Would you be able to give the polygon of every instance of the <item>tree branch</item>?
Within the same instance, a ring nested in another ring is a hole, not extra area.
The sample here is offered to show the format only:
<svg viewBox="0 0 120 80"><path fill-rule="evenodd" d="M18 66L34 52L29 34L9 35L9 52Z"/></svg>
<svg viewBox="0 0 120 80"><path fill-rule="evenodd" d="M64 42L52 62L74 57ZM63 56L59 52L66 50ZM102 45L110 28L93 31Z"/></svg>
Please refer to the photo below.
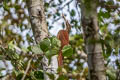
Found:
<svg viewBox="0 0 120 80"><path fill-rule="evenodd" d="M101 8L111 9L118 10L119 14L120 13L120 9L119 11L120 6L118 5L109 5L104 3L106 2L100 2L99 4Z"/></svg>
<svg viewBox="0 0 120 80"><path fill-rule="evenodd" d="M21 80L24 80L26 76L31 64L32 58L28 61L28 64L24 74Z"/></svg>

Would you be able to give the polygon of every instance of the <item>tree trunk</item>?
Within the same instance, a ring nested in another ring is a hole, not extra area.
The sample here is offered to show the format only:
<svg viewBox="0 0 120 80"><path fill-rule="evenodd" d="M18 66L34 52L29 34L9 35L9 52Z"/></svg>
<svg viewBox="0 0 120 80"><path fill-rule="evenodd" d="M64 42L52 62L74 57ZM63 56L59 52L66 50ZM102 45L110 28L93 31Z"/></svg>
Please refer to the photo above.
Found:
<svg viewBox="0 0 120 80"><path fill-rule="evenodd" d="M43 0L27 0L26 4L27 3L28 4L28 8L30 19L33 32L35 40L37 44L42 40L47 37L48 37L48 28L47 27L45 15L44 8ZM42 65L44 73L44 80L50 80L50 79L46 74L46 72L51 74L52 72L56 77L57 73L56 75L58 66L57 57L58 56L54 56L52 57L50 67L48 64L48 60L44 55L42 63L43 61L43 64Z"/></svg>
<svg viewBox="0 0 120 80"><path fill-rule="evenodd" d="M81 12L81 18L83 33L84 38L85 42L85 44L86 52L88 56L88 60L89 74L89 79L92 80L106 80L105 70L104 61L102 53L102 47L100 41L100 37L98 32L99 32L98 22L97 17L97 6L99 2L99 0L77 0L80 2Z"/></svg>

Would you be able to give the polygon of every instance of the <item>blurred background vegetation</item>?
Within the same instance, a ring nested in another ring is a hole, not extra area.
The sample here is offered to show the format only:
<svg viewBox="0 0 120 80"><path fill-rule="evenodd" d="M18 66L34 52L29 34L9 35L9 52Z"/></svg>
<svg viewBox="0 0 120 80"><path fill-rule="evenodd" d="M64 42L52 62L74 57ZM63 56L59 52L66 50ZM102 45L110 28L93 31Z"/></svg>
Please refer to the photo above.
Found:
<svg viewBox="0 0 120 80"><path fill-rule="evenodd" d="M25 54L23 54L28 52L28 46L36 44L35 43L30 23L28 9L25 0L1 0L0 3L0 46L0 60L1 58L0 65L0 78L3 78L8 75L12 78L7 80L20 80L26 68L28 61L29 55ZM62 17L61 18L62 12L66 17L69 21L72 26L72 29L70 33L70 45L72 46L74 53L71 58L65 58L64 62L65 76L62 76L60 80L70 79L77 80L86 80L88 73L88 68L86 58L81 58L80 54L86 54L85 51L85 46L82 34L83 34L81 27L81 11L79 7L81 5L76 1L78 0L44 0L44 4L46 17L50 36L56 35L57 33L60 29L64 29L64 21ZM101 40L104 58L105 60L105 64L107 68L106 72L108 80L116 80L118 76L117 74L120 69L120 1L118 0L103 0L102 6L99 6L97 10L98 11L99 29L100 27L99 33L101 36ZM39 62L39 59L37 62L33 62L32 64L31 71L28 72L31 74L27 74L27 76L26 80L41 80L39 79L41 72L37 71L37 67ZM18 49L18 51L14 50L13 51L13 47ZM23 51L19 53L19 49ZM109 6L104 6L104 5L108 5Z"/></svg>

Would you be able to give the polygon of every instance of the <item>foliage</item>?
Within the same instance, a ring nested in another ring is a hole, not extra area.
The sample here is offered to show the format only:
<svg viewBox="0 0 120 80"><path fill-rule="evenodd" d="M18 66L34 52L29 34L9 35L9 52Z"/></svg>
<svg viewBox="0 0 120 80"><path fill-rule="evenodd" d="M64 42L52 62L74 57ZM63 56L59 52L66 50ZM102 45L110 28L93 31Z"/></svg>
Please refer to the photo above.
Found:
<svg viewBox="0 0 120 80"><path fill-rule="evenodd" d="M31 58L32 59L31 63L30 68L26 75L26 80L43 80L43 71L41 67L41 60L43 55L46 55L50 62L51 57L58 54L59 49L61 45L60 41L55 37L53 36L45 39L39 43L40 44L35 45L35 40L34 40L29 19L28 9L25 0L21 1L22 0L2 0L4 1L0 1L0 52L0 61L4 63L5 67L1 67L2 65L0 67L0 78L6 77L8 75L12 80L16 79L17 80L21 80L25 72L29 62ZM88 74L88 68L86 65L86 60L82 59L79 54L78 51L85 52L85 46L82 34L80 22L81 22L80 18L81 18L80 10L79 6L80 6L79 2L76 1L78 0L44 0L45 2L45 9L47 21L49 29L50 30L57 27L58 29L58 25L64 27L64 24L60 14L64 13L66 15L71 25L73 30L70 33L70 45L65 46L62 51L63 52L64 60L64 74L59 77L58 80L64 80L73 79L77 80L86 79ZM119 8L120 4L119 5L120 0L108 0L100 3L98 7L98 11L99 33L100 35L103 53L106 64L105 64L108 69L106 72L107 75L109 80L113 80L117 77L116 75L116 71L120 69L120 39L120 23L119 25L120 20L119 16L120 16L119 12L120 12ZM13 68L9 71L9 67L8 67L11 63ZM3 74L3 71L6 71L6 74ZM7 60L11 62L8 64ZM89 2L85 5L89 8L87 5ZM53 78L52 74L51 76L50 74L51 78ZM61 25L58 24L61 23Z"/></svg>
<svg viewBox="0 0 120 80"><path fill-rule="evenodd" d="M67 45L63 47L62 52L63 56L65 57L66 56L67 57L72 56L73 52L73 50L71 46L69 45Z"/></svg>

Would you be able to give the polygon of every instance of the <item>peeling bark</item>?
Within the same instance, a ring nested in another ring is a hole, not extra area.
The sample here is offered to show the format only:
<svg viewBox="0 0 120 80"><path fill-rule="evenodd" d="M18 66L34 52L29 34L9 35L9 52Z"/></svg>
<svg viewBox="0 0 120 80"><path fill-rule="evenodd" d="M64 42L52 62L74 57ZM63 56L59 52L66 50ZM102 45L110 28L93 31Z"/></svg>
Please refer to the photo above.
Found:
<svg viewBox="0 0 120 80"><path fill-rule="evenodd" d="M43 1L41 0L31 0L27 1L28 5L28 7L30 18L31 23L34 36L37 43L38 43L42 40L48 36L48 30L45 17L44 8Z"/></svg>
<svg viewBox="0 0 120 80"><path fill-rule="evenodd" d="M28 9L30 17L31 25L33 32L35 40L37 44L42 40L47 37L48 37L48 30L45 17L44 7L43 0L27 0L27 2L26 2L28 6ZM57 69L58 67L57 56L53 56L51 60L51 64L49 66L48 63L48 59L44 56L43 55L42 65L44 73L44 80L50 80L49 76L45 73L47 73L54 74L57 79Z"/></svg>
<svg viewBox="0 0 120 80"><path fill-rule="evenodd" d="M105 69L104 63L104 59L102 53L102 47L100 41L100 37L98 32L99 30L97 16L97 8L98 0L77 0L80 2L81 12L81 16L82 26L84 38L85 42L86 52L88 56L88 60L89 74L89 79L92 80L106 80Z"/></svg>

